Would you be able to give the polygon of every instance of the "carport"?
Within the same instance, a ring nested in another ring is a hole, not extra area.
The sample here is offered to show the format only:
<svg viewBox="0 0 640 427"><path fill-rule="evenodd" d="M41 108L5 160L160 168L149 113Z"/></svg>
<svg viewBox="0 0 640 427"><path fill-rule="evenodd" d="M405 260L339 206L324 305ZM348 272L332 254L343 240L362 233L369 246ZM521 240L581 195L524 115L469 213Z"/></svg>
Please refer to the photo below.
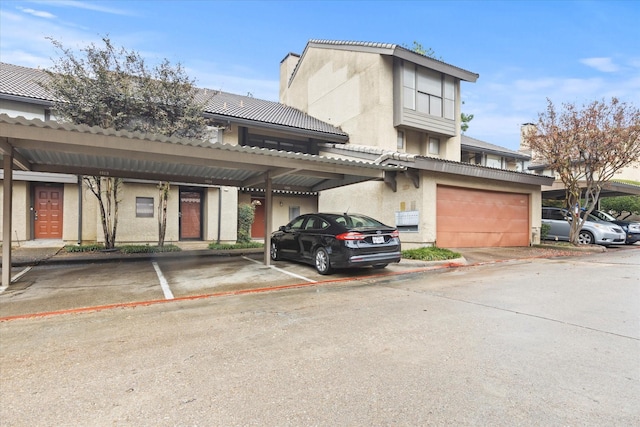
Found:
<svg viewBox="0 0 640 427"><path fill-rule="evenodd" d="M613 181L606 182L600 192L600 197L613 197L617 196L640 195L640 186L623 182L612 180ZM550 199L563 200L566 196L564 185L559 181L555 181L549 189L542 189L542 199ZM586 182L582 182L580 185L581 190L586 190Z"/></svg>
<svg viewBox="0 0 640 427"><path fill-rule="evenodd" d="M265 233L264 264L270 264L269 250L272 212L272 192L276 190L314 192L371 180L382 180L386 171L405 170L402 167L298 153L206 142L78 125L64 124L54 121L28 120L22 117L14 118L0 113L0 152L3 158L3 254L2 284L9 284L11 276L11 249L13 169L28 171L139 179L154 181L176 181L197 184L260 188L265 190Z"/></svg>

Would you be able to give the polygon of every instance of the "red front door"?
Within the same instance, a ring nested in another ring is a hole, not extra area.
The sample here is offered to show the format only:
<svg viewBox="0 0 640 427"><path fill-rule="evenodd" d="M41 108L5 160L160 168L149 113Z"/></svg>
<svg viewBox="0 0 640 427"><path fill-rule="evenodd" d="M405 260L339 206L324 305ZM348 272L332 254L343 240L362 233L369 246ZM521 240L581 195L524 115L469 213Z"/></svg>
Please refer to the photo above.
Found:
<svg viewBox="0 0 640 427"><path fill-rule="evenodd" d="M202 239L201 226L201 206L202 194L197 191L180 191L180 240L197 239Z"/></svg>
<svg viewBox="0 0 640 427"><path fill-rule="evenodd" d="M34 239L62 239L63 212L63 187L35 186L35 192L34 233Z"/></svg>
<svg viewBox="0 0 640 427"><path fill-rule="evenodd" d="M256 199L252 198L252 202L255 206L254 217L254 221L252 225L251 232L251 238L264 238L265 224L265 212L264 199ZM254 202L259 202L259 204Z"/></svg>

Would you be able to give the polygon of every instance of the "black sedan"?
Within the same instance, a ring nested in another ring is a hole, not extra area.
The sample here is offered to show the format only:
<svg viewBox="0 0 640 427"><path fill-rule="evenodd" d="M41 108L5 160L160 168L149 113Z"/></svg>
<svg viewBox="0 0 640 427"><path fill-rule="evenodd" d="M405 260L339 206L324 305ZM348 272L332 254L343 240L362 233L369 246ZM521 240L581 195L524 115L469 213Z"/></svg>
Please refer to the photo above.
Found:
<svg viewBox="0 0 640 427"><path fill-rule="evenodd" d="M401 246L398 230L365 215L346 213L342 214L326 213L314 213L299 216L272 234L271 239L270 255L272 260L288 259L314 265L320 274L330 274L333 269L366 266L382 268L393 262L399 262L401 258Z"/></svg>

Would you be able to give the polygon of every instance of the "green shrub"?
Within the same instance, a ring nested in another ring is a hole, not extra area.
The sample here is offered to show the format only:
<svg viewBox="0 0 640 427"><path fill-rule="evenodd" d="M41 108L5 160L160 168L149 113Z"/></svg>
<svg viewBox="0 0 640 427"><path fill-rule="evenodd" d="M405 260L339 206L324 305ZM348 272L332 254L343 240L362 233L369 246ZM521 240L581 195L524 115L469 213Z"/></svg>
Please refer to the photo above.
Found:
<svg viewBox="0 0 640 427"><path fill-rule="evenodd" d="M238 206L237 234L237 243L247 243L251 242L251 228L254 220L255 212L255 206L253 203L249 204L243 203Z"/></svg>
<svg viewBox="0 0 640 427"><path fill-rule="evenodd" d="M177 252L181 251L181 248L175 245L165 245L161 247L157 246L153 246L147 244L143 245L126 245L117 247L121 253L129 254L142 253L149 253L172 252Z"/></svg>
<svg viewBox="0 0 640 427"><path fill-rule="evenodd" d="M256 242L250 241L251 242L244 243L228 244L224 244L220 243L220 244L214 242L209 244L208 247L209 249L218 250L247 249L252 248L260 248L264 247L264 244L260 242Z"/></svg>
<svg viewBox="0 0 640 427"><path fill-rule="evenodd" d="M65 251L69 253L90 252L96 252L101 251L105 249L104 245L100 244L88 244L86 245L68 245L64 246Z"/></svg>
<svg viewBox="0 0 640 427"><path fill-rule="evenodd" d="M540 235L541 240L546 240L551 227L550 224L544 224L544 222L541 226L541 232L540 230L541 235L541 237Z"/></svg>
<svg viewBox="0 0 640 427"><path fill-rule="evenodd" d="M418 249L402 250L402 258L409 259L428 261L435 261L453 259L460 258L461 254L451 251L447 249L435 247L423 247Z"/></svg>

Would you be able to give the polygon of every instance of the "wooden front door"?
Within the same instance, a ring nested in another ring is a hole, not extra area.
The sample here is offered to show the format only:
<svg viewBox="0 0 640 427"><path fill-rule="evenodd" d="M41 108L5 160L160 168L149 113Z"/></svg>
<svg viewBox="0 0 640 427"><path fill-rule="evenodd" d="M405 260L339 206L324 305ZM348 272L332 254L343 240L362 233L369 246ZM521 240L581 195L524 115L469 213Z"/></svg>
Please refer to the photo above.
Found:
<svg viewBox="0 0 640 427"><path fill-rule="evenodd" d="M199 191L192 191L180 190L180 240L188 240L201 239L202 237L201 219L202 207L202 193Z"/></svg>
<svg viewBox="0 0 640 427"><path fill-rule="evenodd" d="M260 199L252 198L252 203L255 204L254 219L251 230L251 238L264 238L265 224L265 199ZM253 203L256 201L260 203Z"/></svg>
<svg viewBox="0 0 640 427"><path fill-rule="evenodd" d="M63 187L36 186L34 192L35 192L34 203L34 239L62 239L63 213Z"/></svg>

